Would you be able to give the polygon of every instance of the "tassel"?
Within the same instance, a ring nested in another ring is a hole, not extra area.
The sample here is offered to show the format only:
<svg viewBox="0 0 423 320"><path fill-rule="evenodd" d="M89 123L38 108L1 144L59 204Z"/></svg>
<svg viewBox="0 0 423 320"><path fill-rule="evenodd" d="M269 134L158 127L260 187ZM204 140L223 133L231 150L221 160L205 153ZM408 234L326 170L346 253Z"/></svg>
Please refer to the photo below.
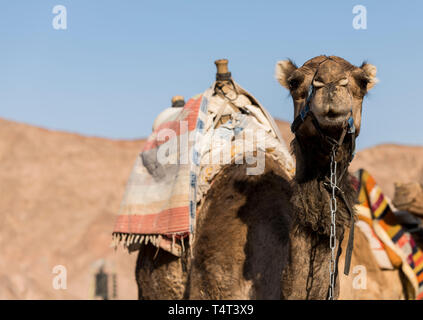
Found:
<svg viewBox="0 0 423 320"><path fill-rule="evenodd" d="M185 250L184 243L184 239L182 236L181 238L182 252L186 251Z"/></svg>
<svg viewBox="0 0 423 320"><path fill-rule="evenodd" d="M153 258L153 260L155 260L158 254L160 248L158 246L155 253L155 254Z"/></svg>
<svg viewBox="0 0 423 320"><path fill-rule="evenodd" d="M157 256L160 249L160 245L161 239L162 238L160 234L156 239L156 243L157 249L155 254L153 258L153 260L155 260Z"/></svg>
<svg viewBox="0 0 423 320"><path fill-rule="evenodd" d="M172 234L172 244L171 249L172 247L171 252L172 250L172 253L175 248L175 234Z"/></svg>
<svg viewBox="0 0 423 320"><path fill-rule="evenodd" d="M189 245L190 257L193 258L193 249L194 235L190 233L189 236Z"/></svg>

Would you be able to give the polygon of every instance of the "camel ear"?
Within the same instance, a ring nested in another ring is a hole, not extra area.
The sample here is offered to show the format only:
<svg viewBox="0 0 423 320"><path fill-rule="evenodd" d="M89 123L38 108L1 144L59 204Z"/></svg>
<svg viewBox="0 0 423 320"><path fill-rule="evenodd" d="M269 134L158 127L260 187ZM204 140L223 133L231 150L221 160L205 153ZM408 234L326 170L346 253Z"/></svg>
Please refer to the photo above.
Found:
<svg viewBox="0 0 423 320"><path fill-rule="evenodd" d="M369 91L375 84L379 82L379 81L376 77L377 69L374 65L366 63L363 63L361 67L362 71L363 70L367 77L368 82L367 87L367 91Z"/></svg>
<svg viewBox="0 0 423 320"><path fill-rule="evenodd" d="M288 81L289 78L292 74L297 68L297 66L290 60L281 60L283 61L279 61L276 63L275 72L275 77L279 82L282 86L289 90L290 90L290 87Z"/></svg>

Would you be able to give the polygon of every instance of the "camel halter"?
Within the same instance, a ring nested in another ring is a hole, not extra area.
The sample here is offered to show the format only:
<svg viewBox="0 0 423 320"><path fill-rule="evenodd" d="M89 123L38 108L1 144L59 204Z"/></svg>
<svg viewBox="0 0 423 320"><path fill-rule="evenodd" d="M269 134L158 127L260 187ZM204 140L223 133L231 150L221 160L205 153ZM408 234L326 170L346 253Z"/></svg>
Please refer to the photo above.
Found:
<svg viewBox="0 0 423 320"><path fill-rule="evenodd" d="M299 114L294 120L291 126L291 130L297 137L297 131L309 116L313 124L321 139L331 147L330 160L330 177L325 177L324 185L331 194L330 206L331 216L330 239L329 246L331 250L330 269L330 282L327 297L328 300L333 300L335 285L338 269L338 261L342 250L341 246L343 239L343 232L340 236L338 247L338 251L335 257L336 239L336 223L337 201L336 194L340 197L344 203L350 215L350 230L345 260L344 274L348 276L350 268L354 237L354 212L343 191L338 185L344 176L354 156L355 146L355 131L354 120L352 116L352 107L350 113L350 117L344 122L342 132L338 140L326 135L323 131L315 115L310 109L310 103L315 91L313 84L313 80L317 73L317 69L308 91L308 96L304 107ZM350 146L348 164L338 178L337 171L336 154L339 148L343 143L347 135L350 139ZM328 59L322 61L319 65Z"/></svg>

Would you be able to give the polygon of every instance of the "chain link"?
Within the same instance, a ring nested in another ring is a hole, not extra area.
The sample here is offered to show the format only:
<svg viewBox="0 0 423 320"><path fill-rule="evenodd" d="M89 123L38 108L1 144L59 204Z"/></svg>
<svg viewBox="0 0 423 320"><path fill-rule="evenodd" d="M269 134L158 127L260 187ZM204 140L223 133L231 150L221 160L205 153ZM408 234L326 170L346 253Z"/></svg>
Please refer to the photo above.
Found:
<svg viewBox="0 0 423 320"><path fill-rule="evenodd" d="M331 156L330 171L330 186L332 191L331 195L330 206L331 215L330 238L330 242L331 256L329 268L330 273L329 300L333 300L335 281L335 267L336 259L335 255L336 243L336 221L337 201L336 197L337 179L337 163L335 158L336 154L336 148L332 148Z"/></svg>

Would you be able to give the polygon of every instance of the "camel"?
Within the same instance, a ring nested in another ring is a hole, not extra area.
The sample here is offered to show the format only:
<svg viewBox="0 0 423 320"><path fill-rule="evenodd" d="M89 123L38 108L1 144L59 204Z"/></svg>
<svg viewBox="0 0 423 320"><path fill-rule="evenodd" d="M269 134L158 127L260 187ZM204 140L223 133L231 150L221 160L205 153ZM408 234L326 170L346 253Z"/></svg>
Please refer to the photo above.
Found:
<svg viewBox="0 0 423 320"><path fill-rule="evenodd" d="M261 176L245 176L244 164L235 168L228 166L215 177L212 185L197 211L195 240L180 259L149 244L141 247L135 270L140 299L326 299L329 295L329 265L333 253L329 247L331 226L330 195L325 179L330 173L332 149L337 163L338 186L344 193L344 202L337 192L336 239L340 240L351 221L351 214L346 203L353 204L356 196L348 180L347 170L352 154L354 142L360 131L363 98L376 82L376 67L365 62L358 68L340 57L317 56L298 68L291 60L277 62L276 76L281 85L288 89L293 100L295 118L299 119L301 113L308 105L309 113L297 127L292 145L297 167L294 179L290 179L272 158L266 158L266 170ZM339 293L339 282L336 273L332 296L337 299ZM338 139L341 134L345 137L336 149L329 142ZM345 128L348 120L350 126L347 133Z"/></svg>

